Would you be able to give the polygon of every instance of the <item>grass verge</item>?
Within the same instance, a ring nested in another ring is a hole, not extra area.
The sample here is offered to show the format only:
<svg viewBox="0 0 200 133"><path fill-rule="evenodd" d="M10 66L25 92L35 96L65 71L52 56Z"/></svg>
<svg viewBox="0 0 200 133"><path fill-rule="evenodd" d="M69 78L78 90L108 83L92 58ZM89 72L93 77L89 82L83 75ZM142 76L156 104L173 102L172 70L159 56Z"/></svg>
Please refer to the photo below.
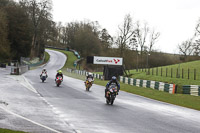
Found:
<svg viewBox="0 0 200 133"><path fill-rule="evenodd" d="M200 110L200 97L198 96L194 96L182 94L171 94L164 92L148 88L139 87L135 86L127 85L129 84L120 83L121 86L121 90L124 91L135 94L143 96L149 98L165 102L170 103L172 104L181 106L186 107L193 109ZM73 62L72 60L75 58L71 59L69 58L72 56L68 56L68 61L67 61L62 69L63 69L63 74L71 77L79 79L84 81L85 80L85 76L67 72L66 69L66 68L71 65L69 63ZM104 81L97 79L96 78L94 83L100 85L105 86L108 81ZM60 52L63 52L61 49ZM66 52L65 50L64 52Z"/></svg>
<svg viewBox="0 0 200 133"><path fill-rule="evenodd" d="M176 84L177 86L177 93L182 94L182 86L185 85L200 85L200 81L198 80L187 79L175 78L168 77L162 76L148 75L147 76L145 72L135 72L137 71L133 72L134 71L130 72L133 74L132 77L133 78L141 79L150 80L163 82Z"/></svg>
<svg viewBox="0 0 200 133"><path fill-rule="evenodd" d="M44 64L48 62L50 58L50 54L49 56L48 52L45 52L45 55Z"/></svg>
<svg viewBox="0 0 200 133"><path fill-rule="evenodd" d="M50 54L49 56L48 52L45 52L45 58L43 63L42 64L35 66L33 66L29 69L32 70L39 68L37 67L45 64L49 61L50 57Z"/></svg>
<svg viewBox="0 0 200 133"><path fill-rule="evenodd" d="M74 69L74 61L78 60L77 59L77 58L74 54L74 53L70 51L61 50L49 48L47 49L58 51L63 53L67 56L67 60L63 68L69 68Z"/></svg>
<svg viewBox="0 0 200 133"><path fill-rule="evenodd" d="M24 133L26 132L19 131L15 131L7 129L0 129L0 133Z"/></svg>

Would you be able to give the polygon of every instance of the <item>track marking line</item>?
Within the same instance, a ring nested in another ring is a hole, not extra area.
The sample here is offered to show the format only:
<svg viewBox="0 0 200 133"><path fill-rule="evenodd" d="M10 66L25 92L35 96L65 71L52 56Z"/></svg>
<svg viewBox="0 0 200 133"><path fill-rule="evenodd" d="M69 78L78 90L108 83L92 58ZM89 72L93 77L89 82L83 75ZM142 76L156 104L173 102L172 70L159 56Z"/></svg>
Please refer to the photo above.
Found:
<svg viewBox="0 0 200 133"><path fill-rule="evenodd" d="M36 122L24 117L17 114L8 110L9 109L6 109L0 106L0 108L9 113L15 116L30 122L34 124L47 129L53 132L57 133L61 133L61 132L46 126Z"/></svg>

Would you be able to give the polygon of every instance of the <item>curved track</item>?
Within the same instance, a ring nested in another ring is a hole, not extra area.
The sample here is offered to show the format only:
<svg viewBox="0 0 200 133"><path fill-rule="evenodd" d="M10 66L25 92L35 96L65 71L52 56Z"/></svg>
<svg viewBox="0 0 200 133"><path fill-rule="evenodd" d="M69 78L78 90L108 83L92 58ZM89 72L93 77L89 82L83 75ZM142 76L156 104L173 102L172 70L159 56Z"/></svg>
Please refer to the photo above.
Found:
<svg viewBox="0 0 200 133"><path fill-rule="evenodd" d="M57 115L52 119L56 121L51 121L52 125L49 126L61 132L67 132L98 133L155 133L159 132L166 133L187 133L189 132L194 133L198 133L200 130L200 112L195 110L190 109L169 104L150 99L120 91L113 106L105 104L104 91L104 87L97 85L93 85L90 92L85 91L85 89L83 81L64 76L64 80L60 87L56 87L54 79L55 79L56 70L60 68L64 65L66 58L62 53L50 50L47 50L51 57L49 63L44 67L47 69L49 77L45 83L42 83L39 78L39 75L43 68L39 68L28 72L24 75L31 85L35 88L37 92L39 97L44 101L46 105L46 109L52 110L52 112ZM39 122L44 120L42 117L38 118L33 116L33 118ZM55 128L55 123L59 123L61 121L65 123L62 124ZM25 106L20 108L26 108Z"/></svg>

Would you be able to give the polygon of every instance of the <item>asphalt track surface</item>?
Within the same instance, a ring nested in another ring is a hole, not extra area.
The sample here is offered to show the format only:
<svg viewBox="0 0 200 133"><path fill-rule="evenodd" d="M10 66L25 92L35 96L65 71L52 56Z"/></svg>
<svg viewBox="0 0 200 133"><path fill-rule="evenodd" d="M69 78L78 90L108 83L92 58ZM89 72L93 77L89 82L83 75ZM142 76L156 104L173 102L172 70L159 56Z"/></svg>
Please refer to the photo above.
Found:
<svg viewBox="0 0 200 133"><path fill-rule="evenodd" d="M66 59L65 55L57 51L47 50L51 56L49 62L44 66L34 70L29 71L22 76L11 76L8 74L6 69L0 69L1 74L0 77L0 93L2 94L0 98L0 128L7 128L17 130L21 130L29 132L35 132L39 133L44 132L61 132L66 133L70 132L85 133L200 133L200 111L195 110L169 104L150 99L121 91L117 97L113 105L108 105L105 103L104 92L104 86L93 85L90 92L85 91L84 82L80 80L64 76L64 80L60 87L57 87L54 80L55 79L56 71L64 65ZM40 82L39 75L44 67L47 69L49 76L45 83Z"/></svg>

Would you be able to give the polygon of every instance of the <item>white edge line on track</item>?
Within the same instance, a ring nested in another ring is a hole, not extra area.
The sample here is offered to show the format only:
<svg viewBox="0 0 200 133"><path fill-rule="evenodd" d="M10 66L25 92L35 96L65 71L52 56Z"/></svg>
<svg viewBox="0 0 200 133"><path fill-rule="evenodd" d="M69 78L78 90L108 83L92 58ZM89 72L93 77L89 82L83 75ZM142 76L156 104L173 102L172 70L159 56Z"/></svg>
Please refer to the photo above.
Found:
<svg viewBox="0 0 200 133"><path fill-rule="evenodd" d="M57 133L61 133L61 132L46 126L36 122L24 117L10 111L2 107L0 107L0 108L13 115L20 118L30 122L39 126L47 129L53 132Z"/></svg>

